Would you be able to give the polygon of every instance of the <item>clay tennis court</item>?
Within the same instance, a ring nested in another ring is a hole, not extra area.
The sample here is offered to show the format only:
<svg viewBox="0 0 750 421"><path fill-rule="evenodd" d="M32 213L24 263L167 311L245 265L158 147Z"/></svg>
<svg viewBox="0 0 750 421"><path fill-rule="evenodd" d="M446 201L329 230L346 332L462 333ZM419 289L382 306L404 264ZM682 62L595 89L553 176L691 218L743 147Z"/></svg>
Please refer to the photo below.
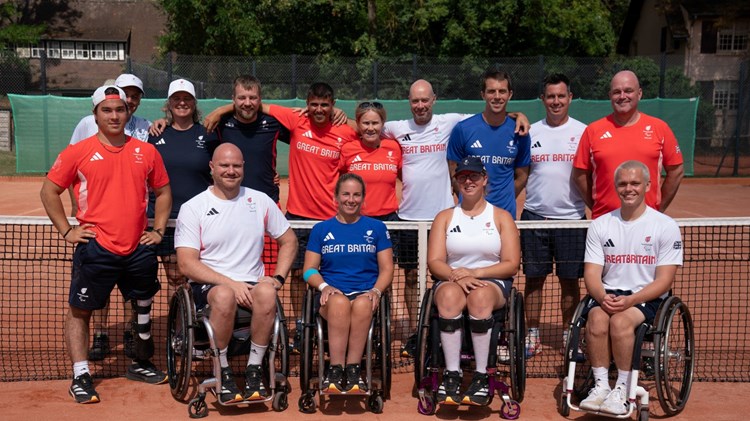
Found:
<svg viewBox="0 0 750 421"><path fill-rule="evenodd" d="M97 389L103 401L96 405L76 405L66 392L71 380L0 383L0 388L9 403L2 412L1 419L18 420L143 419L181 420L187 418L186 406L172 399L168 386L155 386L129 381L122 378L96 380ZM355 399L337 399L315 414L302 414L296 410L299 395L298 378L291 378L292 390L289 409L281 413L274 413L269 406L257 405L251 407L225 408L217 406L213 397L209 396L209 417L249 415L271 420L283 420L294 418L305 420L329 419L332 414L343 419L388 420L425 419L499 419L499 404L497 400L488 408L440 408L434 417L420 416L416 409L416 399L412 396L413 374L408 372L394 374L392 399L386 402L383 414L375 415L367 411L363 401ZM668 213L675 218L750 216L750 179L689 179L684 181L677 196ZM672 420L738 420L750 411L750 402L746 397L750 391L750 383L729 383L695 382L686 410ZM0 215L44 215L38 196L41 178L0 178L4 200L0 204ZM521 419L564 419L557 413L556 404L560 391L559 380L531 378L527 382L526 397L522 404ZM746 317L731 317L711 323L747 323ZM608 418L572 413L570 419L596 420ZM39 309L38 318L49 312L64 311L64 303L50 309ZM40 341L61 342L61 337L42 337ZM44 357L68 360L65 354L53 355ZM0 305L0 316L4 313ZM705 354L700 358L711 358Z"/></svg>

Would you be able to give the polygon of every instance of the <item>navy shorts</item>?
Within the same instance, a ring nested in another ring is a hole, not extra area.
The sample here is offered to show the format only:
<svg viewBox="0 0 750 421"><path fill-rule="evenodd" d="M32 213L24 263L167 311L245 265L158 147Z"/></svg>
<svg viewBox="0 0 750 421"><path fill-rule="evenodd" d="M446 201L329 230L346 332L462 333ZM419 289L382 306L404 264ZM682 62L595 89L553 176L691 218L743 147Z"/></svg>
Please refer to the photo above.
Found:
<svg viewBox="0 0 750 421"><path fill-rule="evenodd" d="M654 319L659 307L663 301L662 297L657 299L639 304L633 307L640 311L644 315L646 323L653 323ZM589 298L582 313L582 317L587 318L589 312L596 307L600 307L600 304L594 299L589 297ZM610 290L605 290L607 294L613 294L616 296L625 296L632 295L632 291L620 290Z"/></svg>
<svg viewBox="0 0 750 421"><path fill-rule="evenodd" d="M543 230L539 229L521 229L521 236L523 272L527 277L545 277L552 273L553 261L556 265L556 274L559 278L568 279L577 279L583 276L583 263L585 251L586 235L586 229L551 228ZM521 220L534 221L551 220L524 209L521 215Z"/></svg>
<svg viewBox="0 0 750 421"><path fill-rule="evenodd" d="M202 309L208 305L208 298L207 298L209 291L216 285L210 284L203 284L196 282L190 282L190 285L196 309L196 311Z"/></svg>
<svg viewBox="0 0 750 421"><path fill-rule="evenodd" d="M69 305L86 310L94 310L104 308L111 293L116 284L125 300L152 298L160 289L160 284L157 277L158 265L154 245L139 245L130 255L122 256L112 253L101 246L92 238L88 243L79 243L76 247L73 257L72 274L72 280L69 292Z"/></svg>
<svg viewBox="0 0 750 421"><path fill-rule="evenodd" d="M175 227L167 227L162 238L160 243L156 247L156 252L157 256L169 256L177 253L174 247L174 239Z"/></svg>
<svg viewBox="0 0 750 421"><path fill-rule="evenodd" d="M305 254L307 249L307 245L311 229L305 228L295 228L293 229L298 241L298 251L294 261L293 261L291 269L303 269ZM286 217L288 221L309 221L315 219L300 216L287 212Z"/></svg>
<svg viewBox="0 0 750 421"><path fill-rule="evenodd" d="M321 291L315 291L313 296L314 314L318 314L321 306L320 301L321 295ZM369 291L368 289L364 291L358 291L348 294L343 295L348 298L350 302Z"/></svg>

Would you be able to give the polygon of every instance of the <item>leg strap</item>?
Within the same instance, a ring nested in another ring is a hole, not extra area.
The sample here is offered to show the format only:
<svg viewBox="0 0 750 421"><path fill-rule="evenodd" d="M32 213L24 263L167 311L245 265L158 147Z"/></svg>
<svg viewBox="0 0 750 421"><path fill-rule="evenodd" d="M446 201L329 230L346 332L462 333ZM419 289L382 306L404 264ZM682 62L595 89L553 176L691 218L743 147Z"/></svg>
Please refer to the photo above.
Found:
<svg viewBox="0 0 750 421"><path fill-rule="evenodd" d="M463 315L461 315L455 319L446 319L438 316L438 319L440 331L447 332L453 332L463 327Z"/></svg>
<svg viewBox="0 0 750 421"><path fill-rule="evenodd" d="M475 319L471 317L469 321L470 328L473 333L484 333L492 329L494 323L494 319L492 316L486 319Z"/></svg>

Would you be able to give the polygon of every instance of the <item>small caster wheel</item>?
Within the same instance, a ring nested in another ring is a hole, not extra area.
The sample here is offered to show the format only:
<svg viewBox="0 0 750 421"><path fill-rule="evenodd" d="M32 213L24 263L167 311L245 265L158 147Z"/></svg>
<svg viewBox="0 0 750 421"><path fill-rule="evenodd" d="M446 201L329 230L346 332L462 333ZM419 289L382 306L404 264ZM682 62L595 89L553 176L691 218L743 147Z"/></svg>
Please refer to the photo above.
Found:
<svg viewBox="0 0 750 421"><path fill-rule="evenodd" d="M503 404L501 408L501 417L505 419L513 420L517 419L520 415L521 410L520 405L517 401L511 400L508 402Z"/></svg>
<svg viewBox="0 0 750 421"><path fill-rule="evenodd" d="M425 415L434 415L435 411L436 411L436 407L434 399L430 396L424 396L424 402L420 399L418 402L418 410L420 414Z"/></svg>
<svg viewBox="0 0 750 421"><path fill-rule="evenodd" d="M559 408L558 408L561 415L565 417L569 416L570 412L570 408L567 402L567 395L563 392L560 397L559 404Z"/></svg>
<svg viewBox="0 0 750 421"><path fill-rule="evenodd" d="M304 393L299 399L298 403L299 411L307 414L311 414L316 412L316 403L313 395L309 393Z"/></svg>
<svg viewBox="0 0 750 421"><path fill-rule="evenodd" d="M205 418L208 414L208 409L207 405L205 401L205 396L203 397L197 397L191 400L188 404L188 411L190 418Z"/></svg>
<svg viewBox="0 0 750 421"><path fill-rule="evenodd" d="M638 413L637 420L638 421L648 421L649 419L649 410L648 406L645 406L640 408Z"/></svg>
<svg viewBox="0 0 750 421"><path fill-rule="evenodd" d="M288 398L286 392L277 392L274 396L272 403L272 407L274 411L280 412L285 410L288 406Z"/></svg>
<svg viewBox="0 0 750 421"><path fill-rule="evenodd" d="M371 412L377 414L382 413L384 406L384 401L382 396L378 395L372 395L368 400L368 406Z"/></svg>

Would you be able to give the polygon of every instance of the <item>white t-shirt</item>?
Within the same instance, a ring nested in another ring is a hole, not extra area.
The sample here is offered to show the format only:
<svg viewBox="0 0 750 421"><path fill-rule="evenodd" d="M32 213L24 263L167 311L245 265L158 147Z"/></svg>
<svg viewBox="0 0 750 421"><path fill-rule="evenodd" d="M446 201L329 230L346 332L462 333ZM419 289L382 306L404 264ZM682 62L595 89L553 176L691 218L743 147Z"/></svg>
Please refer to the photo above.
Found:
<svg viewBox="0 0 750 421"><path fill-rule="evenodd" d="M637 292L654 281L657 266L674 265L683 265L683 250L680 231L676 222L671 218L647 206L646 211L636 221L624 221L621 217L619 209L601 216L593 221L588 229L584 262L603 266L602 278L605 289L618 289Z"/></svg>
<svg viewBox="0 0 750 421"><path fill-rule="evenodd" d="M501 243L500 233L494 221L494 206L488 203L482 213L472 218L464 214L460 206L454 207L452 216L446 231L446 240L447 264L452 268L464 267L470 269L486 267L496 264L500 261Z"/></svg>
<svg viewBox="0 0 750 421"><path fill-rule="evenodd" d="M199 250L201 262L215 271L236 281L255 282L264 275L264 266L261 258L264 248L264 235L266 231L272 238L278 238L291 227L276 204L266 194L242 186L238 196L230 200L219 199L212 191L213 186L183 204L178 215L175 236L175 248L186 247Z"/></svg>
<svg viewBox="0 0 750 421"><path fill-rule="evenodd" d="M447 156L447 146L451 131L458 122L472 115L450 113L434 115L427 125L417 125L413 119L386 122L383 131L383 137L395 139L401 145L403 159L402 168L402 198L398 212L400 218L405 220L430 221L442 210L454 206Z"/></svg>
<svg viewBox="0 0 750 421"><path fill-rule="evenodd" d="M149 134L148 130L151 125L151 122L139 116L132 115L128 122L126 123L124 131L126 135L133 137L145 142L148 141ZM98 127L96 123L94 115L92 114L81 119L75 129L71 137L69 144L72 145L94 135L98 132Z"/></svg>
<svg viewBox="0 0 750 421"><path fill-rule="evenodd" d="M572 179L573 160L582 134L587 125L570 117L565 124L557 127L550 127L544 118L533 124L530 129L531 143L531 159L530 172L526 187L525 209L546 218L561 219L582 219L585 214L585 204Z"/></svg>

